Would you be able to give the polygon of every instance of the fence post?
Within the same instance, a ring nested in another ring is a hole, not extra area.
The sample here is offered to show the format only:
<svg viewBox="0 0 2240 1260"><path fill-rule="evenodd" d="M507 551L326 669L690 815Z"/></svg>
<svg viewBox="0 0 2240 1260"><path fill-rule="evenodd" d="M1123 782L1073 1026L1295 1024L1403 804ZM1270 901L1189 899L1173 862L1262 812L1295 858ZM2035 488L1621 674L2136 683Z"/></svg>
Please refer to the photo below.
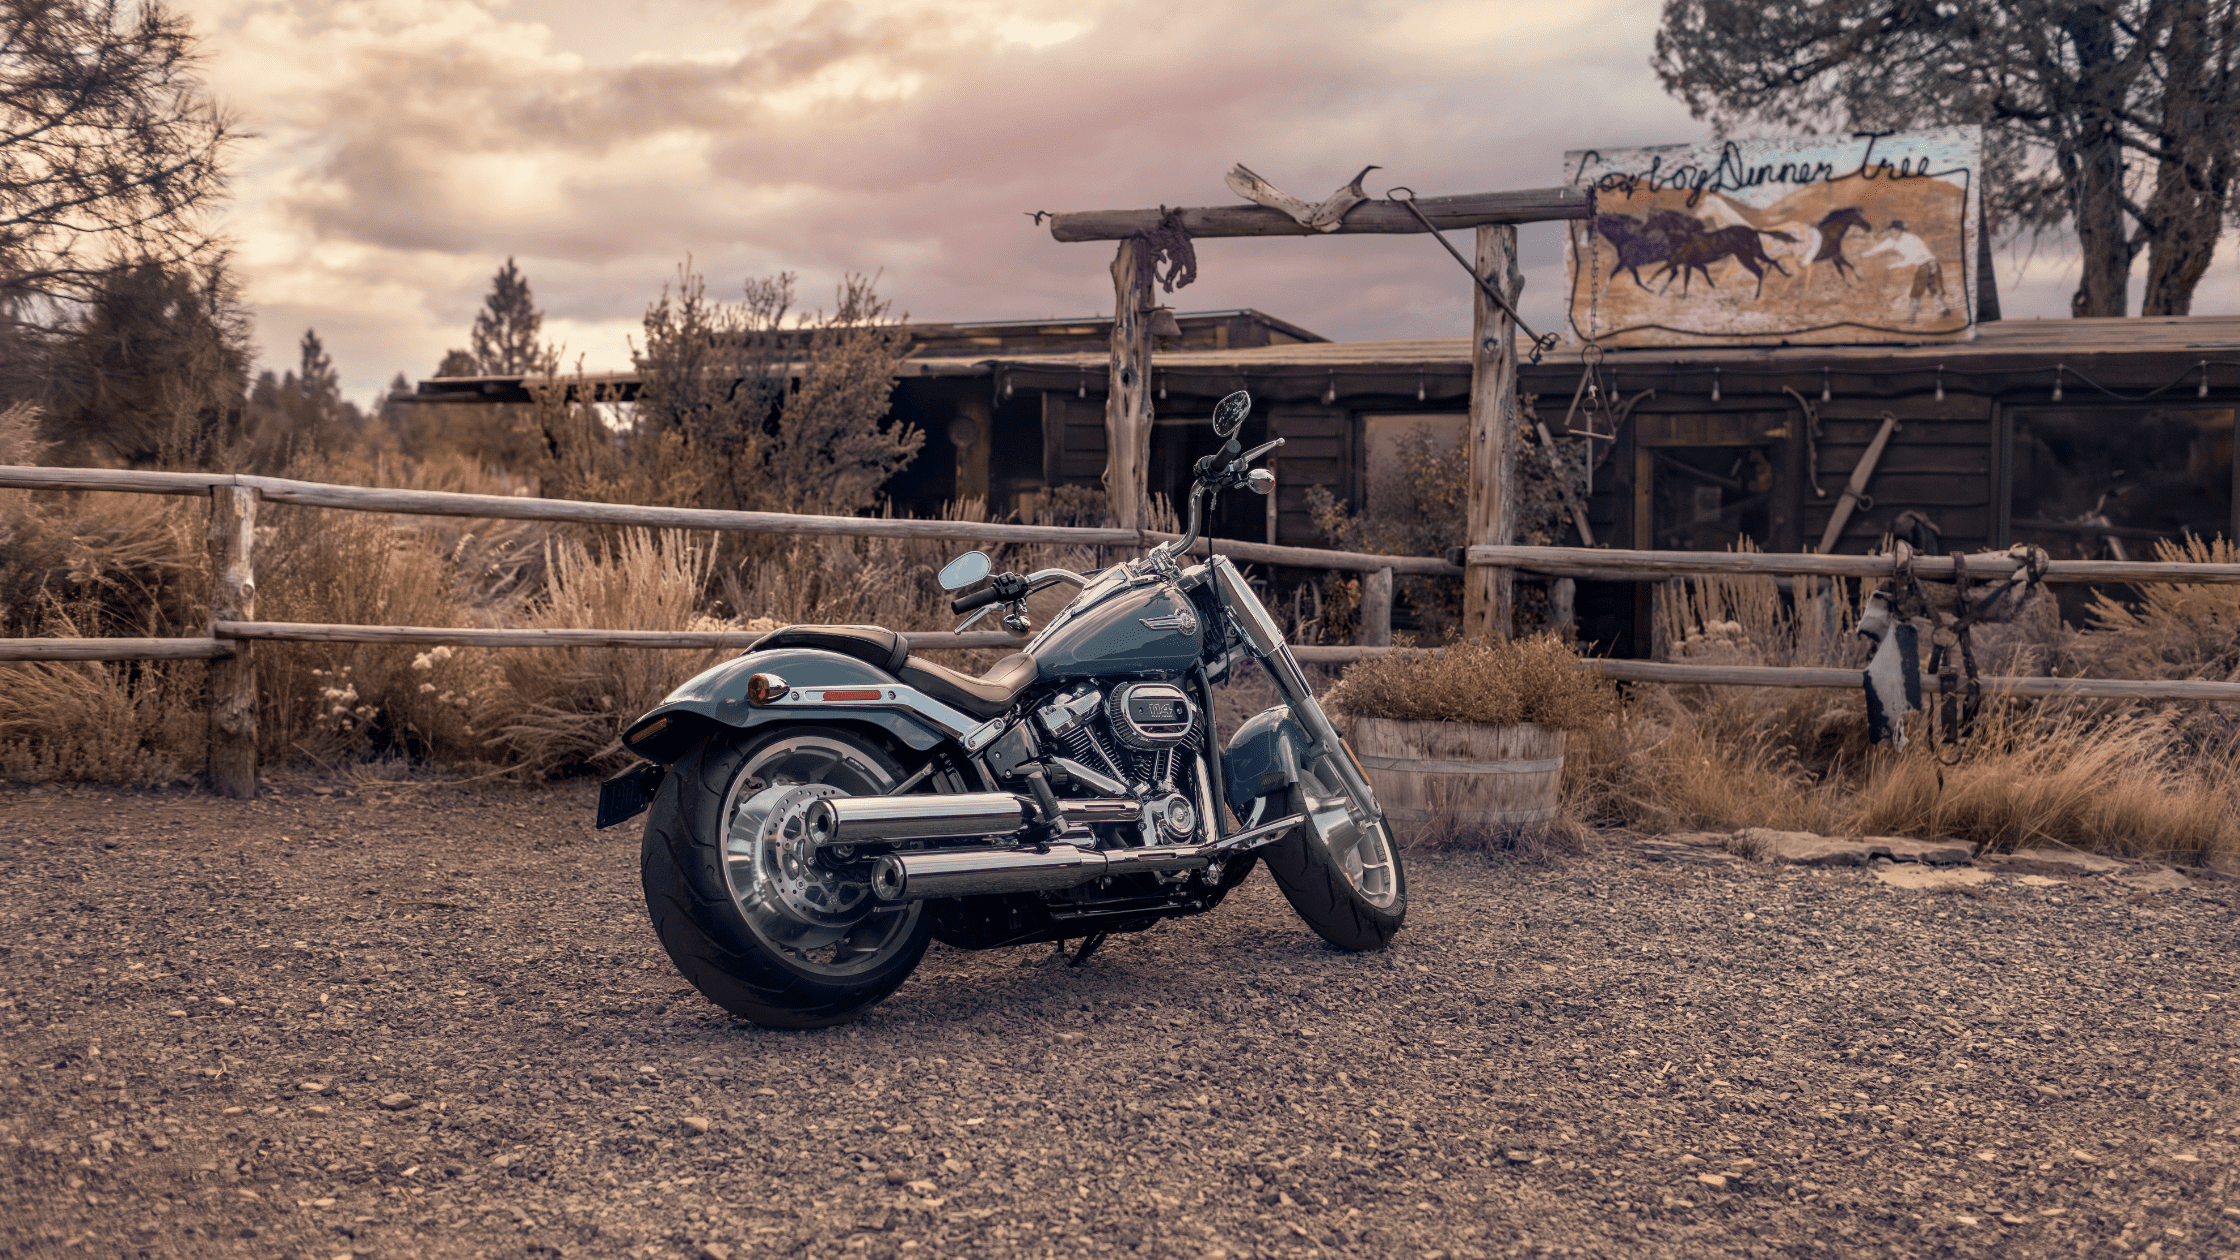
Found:
<svg viewBox="0 0 2240 1260"><path fill-rule="evenodd" d="M1514 471L1520 417L1514 321L1490 301L1481 286L1474 292L1473 365L1470 406L1467 544L1512 544L1516 530ZM1514 622L1514 568L1473 564L1464 575L1464 637L1503 641L1512 635ZM1498 286L1514 305L1524 283L1517 261L1517 234L1514 226L1488 224L1477 229L1476 274Z"/></svg>
<svg viewBox="0 0 2240 1260"><path fill-rule="evenodd" d="M209 777L213 790L223 797L248 798L255 794L257 761L257 692L249 641L233 640L233 655L213 660L207 672L210 700L207 729ZM255 620L253 544L258 493L253 487L221 485L213 487L207 537L212 580L209 632L215 637L217 622Z"/></svg>
<svg viewBox="0 0 2240 1260"><path fill-rule="evenodd" d="M1367 573L1363 579L1360 615L1359 645L1366 647L1386 647L1391 645L1391 621L1394 575L1392 569L1384 568Z"/></svg>

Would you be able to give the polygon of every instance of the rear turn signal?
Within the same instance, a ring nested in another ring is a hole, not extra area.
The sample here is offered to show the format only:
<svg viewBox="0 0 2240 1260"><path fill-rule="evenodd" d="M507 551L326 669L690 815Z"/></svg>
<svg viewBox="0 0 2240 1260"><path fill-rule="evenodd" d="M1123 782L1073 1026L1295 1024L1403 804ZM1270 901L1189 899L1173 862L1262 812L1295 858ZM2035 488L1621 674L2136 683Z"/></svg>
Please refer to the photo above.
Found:
<svg viewBox="0 0 2240 1260"><path fill-rule="evenodd" d="M749 678L747 684L747 696L750 702L757 705L769 705L782 700L789 691L789 685L782 677L769 673L756 673Z"/></svg>

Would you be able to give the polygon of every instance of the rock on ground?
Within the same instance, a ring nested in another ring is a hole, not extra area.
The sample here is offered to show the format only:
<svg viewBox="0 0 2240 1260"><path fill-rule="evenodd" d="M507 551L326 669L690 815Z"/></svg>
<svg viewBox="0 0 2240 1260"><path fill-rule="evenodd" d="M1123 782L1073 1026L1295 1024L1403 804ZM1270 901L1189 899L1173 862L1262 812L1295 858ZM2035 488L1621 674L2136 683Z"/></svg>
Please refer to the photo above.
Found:
<svg viewBox="0 0 2240 1260"><path fill-rule="evenodd" d="M1218 913L1112 941L1082 970L1056 966L1048 948L934 954L905 988L858 1026L804 1034L732 1023L680 983L650 937L636 890L636 838L591 832L589 789L427 791L225 802L167 793L0 791L1 1254L130 1257L956 1257L2229 1255L2237 1251L2233 885L2136 890L2103 879L1909 890L1862 869L1753 864L1700 846L1619 844L1543 866L1417 856L1409 926L1385 953L1346 956L1320 944L1257 873Z"/></svg>

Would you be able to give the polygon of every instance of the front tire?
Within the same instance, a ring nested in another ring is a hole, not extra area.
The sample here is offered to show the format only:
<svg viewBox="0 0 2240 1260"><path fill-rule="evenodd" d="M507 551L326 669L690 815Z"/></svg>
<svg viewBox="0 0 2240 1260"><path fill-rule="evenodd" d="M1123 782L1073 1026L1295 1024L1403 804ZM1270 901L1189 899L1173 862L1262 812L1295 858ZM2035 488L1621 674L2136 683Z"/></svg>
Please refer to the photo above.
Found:
<svg viewBox="0 0 2240 1260"><path fill-rule="evenodd" d="M1298 916L1331 945L1356 953L1384 948L1401 927L1406 915L1406 877L1399 850L1380 811L1360 832L1360 840L1336 854L1311 822L1301 824L1288 836L1260 851L1265 865ZM1328 813L1343 795L1343 787L1322 785L1311 768L1301 782L1271 800L1265 815Z"/></svg>
<svg viewBox="0 0 2240 1260"><path fill-rule="evenodd" d="M920 902L881 908L849 874L824 870L805 860L798 810L808 800L825 794L882 795L904 780L905 771L884 748L854 731L821 725L720 732L687 755L665 778L650 810L641 850L641 877L654 931L681 974L705 996L736 1016L773 1027L818 1028L852 1021L891 994L912 972L928 947L933 925Z"/></svg>

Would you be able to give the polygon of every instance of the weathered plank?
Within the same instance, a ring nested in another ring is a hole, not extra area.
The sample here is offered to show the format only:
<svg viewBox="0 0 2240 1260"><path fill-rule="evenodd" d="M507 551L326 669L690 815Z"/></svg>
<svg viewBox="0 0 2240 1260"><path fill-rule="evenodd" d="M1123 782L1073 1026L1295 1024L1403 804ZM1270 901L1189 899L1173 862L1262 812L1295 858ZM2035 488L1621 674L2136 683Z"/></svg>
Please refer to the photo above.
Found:
<svg viewBox="0 0 2240 1260"><path fill-rule="evenodd" d="M1474 544L1504 544L1515 538L1517 517L1514 472L1520 425L1514 320L1491 301L1484 282L1473 286L1473 368L1468 445L1470 475L1466 511L1466 542ZM1507 639L1514 629L1514 571L1496 565L1488 567L1473 566L1464 583L1463 636L1482 640ZM1480 280L1498 287L1512 310L1523 286L1514 227L1484 226L1477 231L1475 271Z"/></svg>
<svg viewBox="0 0 2240 1260"><path fill-rule="evenodd" d="M1181 227L1192 237L1377 234L1415 234L1424 229L1402 204L1374 199L1354 207L1332 233L1321 233L1303 226L1281 211L1255 204L1179 209ZM1441 230L1488 225L1583 219L1592 217L1593 195L1589 188L1567 187L1418 198L1415 205ZM1059 242L1118 240L1156 229L1165 213L1163 209L1059 212L1051 216L1051 235Z"/></svg>
<svg viewBox="0 0 2240 1260"><path fill-rule="evenodd" d="M1541 565L1561 566L1567 576L1585 576L1597 572L1653 573L1661 577L1690 573L1749 573L1877 578L1891 575L1894 562L1890 556L1688 552L1477 545L1467 549L1469 565L1502 565L1542 572ZM2101 583L2240 584L2240 564L2227 564L2054 560L2044 578L2050 582ZM1967 566L1972 579L2000 578L2013 571L2018 562L2002 553L1968 556ZM1953 567L1951 557L1916 556L1911 566L1918 577L1949 580Z"/></svg>
<svg viewBox="0 0 2240 1260"><path fill-rule="evenodd" d="M237 646L229 641L207 638L0 638L0 661L113 661L183 659L217 659L233 655Z"/></svg>
<svg viewBox="0 0 2240 1260"><path fill-rule="evenodd" d="M227 639L314 642L376 643L478 647L622 647L652 649L712 650L744 649L763 635L762 631L704 632L634 631L587 629L529 629L345 625L269 622L220 622L215 630ZM905 632L904 637L914 650L976 649L1019 645L1023 640L1007 633Z"/></svg>

